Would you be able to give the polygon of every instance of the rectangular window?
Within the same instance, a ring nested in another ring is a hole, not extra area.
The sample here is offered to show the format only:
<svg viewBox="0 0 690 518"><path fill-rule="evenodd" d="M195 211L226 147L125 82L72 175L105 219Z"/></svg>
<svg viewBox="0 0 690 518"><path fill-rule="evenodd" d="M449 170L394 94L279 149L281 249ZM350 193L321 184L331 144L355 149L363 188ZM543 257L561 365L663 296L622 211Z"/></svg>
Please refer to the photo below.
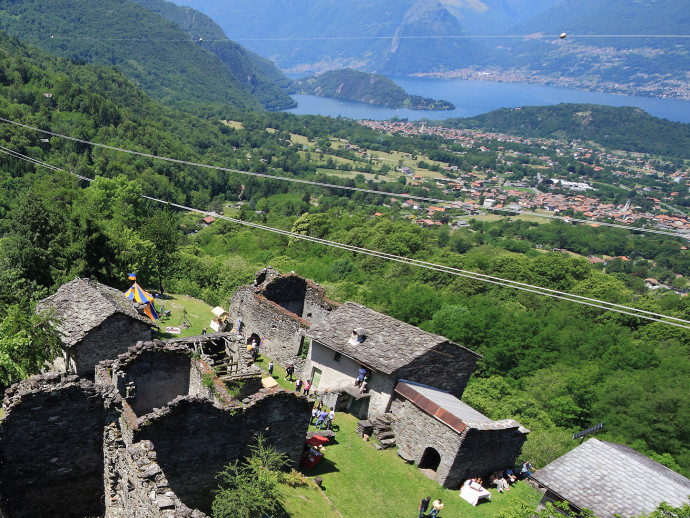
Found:
<svg viewBox="0 0 690 518"><path fill-rule="evenodd" d="M341 353L337 352L335 352L334 359L335 362L339 362L341 358Z"/></svg>

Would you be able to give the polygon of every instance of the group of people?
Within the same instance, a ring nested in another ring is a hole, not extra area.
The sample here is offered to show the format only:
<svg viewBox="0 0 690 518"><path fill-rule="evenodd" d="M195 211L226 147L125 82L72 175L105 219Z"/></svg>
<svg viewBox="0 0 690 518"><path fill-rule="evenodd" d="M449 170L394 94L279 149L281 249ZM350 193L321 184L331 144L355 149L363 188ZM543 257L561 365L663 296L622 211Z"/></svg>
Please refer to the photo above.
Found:
<svg viewBox="0 0 690 518"><path fill-rule="evenodd" d="M513 468L509 468L504 471L496 471L489 476L489 485L495 485L499 493L510 490L510 486L518 481L518 475ZM534 469L530 462L525 462L522 466L519 473L520 478L527 478L531 476ZM474 478L464 482L471 487L479 488L483 487L483 482L481 478Z"/></svg>
<svg viewBox="0 0 690 518"><path fill-rule="evenodd" d="M300 379L297 379L295 386L295 390L298 392L303 392L305 396L309 396L309 394L312 384L311 380L302 381L301 377Z"/></svg>
<svg viewBox="0 0 690 518"><path fill-rule="evenodd" d="M508 469L505 473L501 471L498 471L490 475L489 480L490 484L495 485L499 493L510 490L510 484L517 481L517 477L515 477L512 470Z"/></svg>
<svg viewBox="0 0 690 518"><path fill-rule="evenodd" d="M317 429L323 429L330 430L335 416L335 412L332 408L329 413L327 406L325 408L320 400L312 409L312 414L310 422L310 425L314 424Z"/></svg>
<svg viewBox="0 0 690 518"><path fill-rule="evenodd" d="M441 499L437 499L431 503L431 510L429 514L430 518L435 518L442 509L443 509L444 505ZM419 518L423 517L429 508L431 497L427 496L421 500L419 508Z"/></svg>

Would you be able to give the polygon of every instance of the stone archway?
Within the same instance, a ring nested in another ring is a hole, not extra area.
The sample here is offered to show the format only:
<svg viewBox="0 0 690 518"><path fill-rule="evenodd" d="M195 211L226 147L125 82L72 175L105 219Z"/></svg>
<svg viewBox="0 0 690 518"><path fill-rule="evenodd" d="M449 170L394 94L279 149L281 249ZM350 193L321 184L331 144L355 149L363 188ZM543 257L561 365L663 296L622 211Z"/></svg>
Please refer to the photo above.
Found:
<svg viewBox="0 0 690 518"><path fill-rule="evenodd" d="M418 466L421 470L422 469L430 470L435 472L438 468L440 464L441 460L440 454L437 450L432 447L427 447L424 452Z"/></svg>

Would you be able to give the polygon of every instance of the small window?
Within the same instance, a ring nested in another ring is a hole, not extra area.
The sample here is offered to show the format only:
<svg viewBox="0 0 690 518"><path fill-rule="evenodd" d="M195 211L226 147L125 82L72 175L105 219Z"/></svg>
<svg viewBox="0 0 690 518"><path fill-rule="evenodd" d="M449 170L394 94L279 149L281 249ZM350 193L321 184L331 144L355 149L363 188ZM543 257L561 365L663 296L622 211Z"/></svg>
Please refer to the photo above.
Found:
<svg viewBox="0 0 690 518"><path fill-rule="evenodd" d="M341 358L341 353L337 352L335 352L334 359L334 361L339 362Z"/></svg>

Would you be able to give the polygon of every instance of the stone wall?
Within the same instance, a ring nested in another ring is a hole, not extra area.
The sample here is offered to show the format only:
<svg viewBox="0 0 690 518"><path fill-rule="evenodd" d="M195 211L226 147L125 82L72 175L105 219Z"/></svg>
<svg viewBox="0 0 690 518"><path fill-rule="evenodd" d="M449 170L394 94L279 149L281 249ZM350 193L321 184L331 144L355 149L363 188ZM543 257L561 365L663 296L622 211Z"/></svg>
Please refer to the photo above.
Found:
<svg viewBox="0 0 690 518"><path fill-rule="evenodd" d="M390 411L398 418L393 421L393 428L398 446L409 454L414 460L415 464L419 464L427 447L434 448L440 455L441 461L437 471L439 483L448 488L458 488L466 479L476 477L485 477L492 472L512 467L519 456L528 432L518 422L511 420L496 421L479 425L464 423L468 426L460 433L421 410L408 400L396 393L392 401Z"/></svg>
<svg viewBox="0 0 690 518"><path fill-rule="evenodd" d="M311 402L295 393L278 389L266 389L243 401L243 406L223 409L209 403L207 399L190 397L178 398L162 410L138 419L131 438L134 443L148 440L155 444L158 463L164 472L171 489L188 506L209 513L212 500L212 491L218 484L215 476L225 465L249 453L248 447L260 432L278 449L288 454L294 466L299 462L311 413Z"/></svg>
<svg viewBox="0 0 690 518"><path fill-rule="evenodd" d="M409 401L396 393L392 399L390 411L398 418L393 420L392 425L398 447L408 453L414 460L415 465L419 464L426 449L430 447L435 449L440 455L440 463L437 469L438 483L445 487L458 487L463 480L459 480L453 470L455 458L459 451L463 437L457 432L445 424L435 419L422 411Z"/></svg>
<svg viewBox="0 0 690 518"><path fill-rule="evenodd" d="M8 518L66 518L104 515L104 490L103 431L106 423L116 422L119 411L120 398L114 388L98 386L75 375L49 373L28 379L7 389L3 405L5 416L0 425L0 493L4 510Z"/></svg>
<svg viewBox="0 0 690 518"><path fill-rule="evenodd" d="M242 321L240 332L246 336L253 334L265 337L261 352L283 365L293 362L298 353L303 339L304 333L309 328L309 323L278 305L255 293L251 286L239 288L233 296L229 312L236 326L238 319Z"/></svg>
<svg viewBox="0 0 690 518"><path fill-rule="evenodd" d="M455 468L458 480L462 480L473 477L480 476L488 477L490 473L510 467L514 467L516 460L521 454L522 447L527 438L528 431L517 422L513 420L494 421L493 426L487 426L483 428L471 427L466 428L466 435L461 448L455 461Z"/></svg>
<svg viewBox="0 0 690 518"><path fill-rule="evenodd" d="M157 351L145 351L130 362L119 369L117 373L117 388L121 395L125 396L136 415L143 415L149 413L155 408L162 407L180 395L188 395L190 387L190 381L191 359L188 351L172 351L164 349Z"/></svg>
<svg viewBox="0 0 690 518"><path fill-rule="evenodd" d="M329 312L339 305L327 299L323 288L294 274L282 275L269 267L257 273L255 284L239 287L233 296L229 311L229 317L236 329L238 320L242 322L239 331L246 336L254 334L264 337L263 354L284 365L292 363L302 364L298 357L305 333L311 324L322 321Z"/></svg>
<svg viewBox="0 0 690 518"><path fill-rule="evenodd" d="M470 350L445 342L435 347L403 368L399 369L396 374L396 378L416 382L449 392L460 399L480 357Z"/></svg>
<svg viewBox="0 0 690 518"><path fill-rule="evenodd" d="M107 427L104 439L106 494L106 507L105 518L205 518L205 514L197 510L190 510L170 488L162 470L156 461L157 455L151 442L144 441L125 447L119 429L114 424Z"/></svg>
<svg viewBox="0 0 690 518"><path fill-rule="evenodd" d="M147 341L152 339L152 331L150 326L143 322L119 313L116 313L109 317L99 326L88 332L85 338L68 351L72 368L76 370L76 374L89 379L93 379L95 367L100 361L117 358L119 354L125 353L129 347L133 346L139 341Z"/></svg>

